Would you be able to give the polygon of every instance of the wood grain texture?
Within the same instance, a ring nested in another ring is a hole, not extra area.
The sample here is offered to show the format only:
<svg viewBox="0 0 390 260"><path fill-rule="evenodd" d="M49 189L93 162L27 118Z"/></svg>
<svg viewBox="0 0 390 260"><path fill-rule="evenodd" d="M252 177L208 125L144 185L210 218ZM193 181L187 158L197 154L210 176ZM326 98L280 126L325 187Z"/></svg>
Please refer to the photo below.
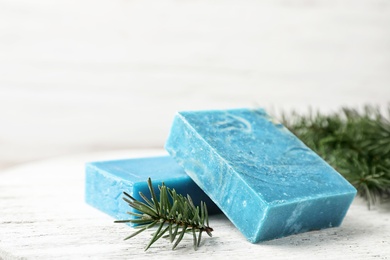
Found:
<svg viewBox="0 0 390 260"><path fill-rule="evenodd" d="M192 247L190 236L184 239L175 251L170 251L170 242L163 240L159 241L145 253L143 249L150 237L147 233L128 241L121 240L132 231L130 227L120 224L114 224L113 219L84 203L84 164L88 161L146 156L166 154L159 150L133 150L81 155L44 161L13 168L0 173L0 258L5 260L12 259L155 259L172 259L176 256L191 259L242 259L245 255L245 259L303 259L307 258L324 259L390 259L390 208L385 205L369 211L363 201L357 198L352 205L341 227L305 233L258 244L251 244L244 238L224 215L211 216L210 223L214 230L212 238L204 237L201 247L195 252Z"/></svg>
<svg viewBox="0 0 390 260"><path fill-rule="evenodd" d="M260 106L267 108L307 111L309 106L327 111L334 110L343 105L360 106L366 103L386 105L390 96L390 2L386 0L273 0L196 0L177 1L172 0L58 0L54 2L47 0L0 0L0 167L42 158L96 150L153 147L162 147L168 133L174 113L179 110Z"/></svg>

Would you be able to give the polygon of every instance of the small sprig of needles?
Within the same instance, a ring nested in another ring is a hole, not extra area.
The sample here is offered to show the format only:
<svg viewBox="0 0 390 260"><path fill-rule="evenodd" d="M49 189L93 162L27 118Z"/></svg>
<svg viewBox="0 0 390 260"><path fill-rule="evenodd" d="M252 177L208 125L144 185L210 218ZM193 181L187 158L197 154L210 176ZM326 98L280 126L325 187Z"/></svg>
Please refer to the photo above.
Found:
<svg viewBox="0 0 390 260"><path fill-rule="evenodd" d="M157 225L157 229L154 233L151 240L146 246L145 251L159 239L162 237L168 238L173 245L172 250L182 241L184 234L189 233L193 235L193 246L195 250L199 247L203 231L206 232L211 238L213 229L209 225L207 207L205 203L201 201L200 206L195 206L190 196L185 197L179 194L173 189L166 187L164 183L159 187L160 195L158 200L152 185L152 181L148 177L148 186L151 196L151 201L141 192L139 194L145 202L138 201L126 192L124 192L125 197L123 198L130 206L141 213L127 212L130 215L135 216L135 219L121 220L114 221L117 223L131 223L136 224L137 231L124 239L126 240L132 238L140 233Z"/></svg>
<svg viewBox="0 0 390 260"><path fill-rule="evenodd" d="M319 112L314 113L312 112L308 115L300 115L296 113L284 114L282 120L285 126L301 139L304 143L316 152L338 171L351 183L357 188L359 194L366 199L369 207L378 201L384 201L390 199L390 104L387 108L387 115L383 115L379 108L368 105L361 111L349 108L343 108L339 111L331 114L323 114Z"/></svg>

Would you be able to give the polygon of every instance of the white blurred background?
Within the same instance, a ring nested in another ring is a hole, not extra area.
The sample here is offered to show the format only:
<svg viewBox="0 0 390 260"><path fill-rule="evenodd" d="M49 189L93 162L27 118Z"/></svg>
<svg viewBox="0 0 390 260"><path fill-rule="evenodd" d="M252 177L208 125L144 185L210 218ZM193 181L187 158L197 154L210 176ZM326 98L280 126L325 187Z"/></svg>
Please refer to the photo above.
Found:
<svg viewBox="0 0 390 260"><path fill-rule="evenodd" d="M336 110L341 106L359 107L371 103L385 108L390 100L390 2L386 0L203 0L56 0L0 0L0 169L29 161L86 152L120 149L162 148L169 130L174 114L177 110L246 107L258 106L275 111L307 111L309 107L327 112Z"/></svg>

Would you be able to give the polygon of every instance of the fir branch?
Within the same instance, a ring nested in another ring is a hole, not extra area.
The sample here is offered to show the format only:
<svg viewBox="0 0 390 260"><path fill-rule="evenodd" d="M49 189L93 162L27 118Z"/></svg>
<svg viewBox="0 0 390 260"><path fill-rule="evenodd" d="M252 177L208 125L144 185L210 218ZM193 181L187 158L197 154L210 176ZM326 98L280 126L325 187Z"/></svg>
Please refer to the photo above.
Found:
<svg viewBox="0 0 390 260"><path fill-rule="evenodd" d="M195 250L199 247L201 239L202 233L206 232L211 238L213 229L209 225L207 207L202 201L200 207L194 205L190 196L185 197L179 194L173 189L166 187L164 183L159 187L160 194L159 201L153 188L151 179L149 177L148 183L151 199L150 201L145 195L140 192L140 196L145 202L138 201L129 194L124 192L125 197L123 199L134 209L141 213L137 213L129 212L127 213L137 218L125 220L116 220L115 223L130 223L137 224L136 228L140 229L124 239L126 240L132 238L140 233L157 225L158 227L154 233L152 238L146 247L145 251L151 247L160 237L169 238L170 242L174 244L171 250L174 250L181 241L186 233L192 234L193 240L193 246Z"/></svg>
<svg viewBox="0 0 390 260"><path fill-rule="evenodd" d="M288 115L284 114L282 120L285 125L307 145L321 156L346 178L350 182L357 188L359 194L366 199L369 207L379 201L384 201L390 199L390 105L388 105L388 115L383 115L377 107L369 106L365 106L362 113L355 109L347 108L343 108L339 111L335 113L327 115L318 112L314 113L312 111L307 115L300 115L294 112Z"/></svg>

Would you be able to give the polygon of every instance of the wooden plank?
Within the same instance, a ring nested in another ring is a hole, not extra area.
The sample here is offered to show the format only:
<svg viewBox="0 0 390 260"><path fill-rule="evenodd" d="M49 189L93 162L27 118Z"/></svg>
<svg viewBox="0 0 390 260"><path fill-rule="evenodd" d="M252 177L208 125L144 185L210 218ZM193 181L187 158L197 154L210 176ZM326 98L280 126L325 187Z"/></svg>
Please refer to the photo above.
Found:
<svg viewBox="0 0 390 260"><path fill-rule="evenodd" d="M384 106L389 102L390 90L390 2L386 0L273 0L232 0L200 1L150 0L139 1L119 0L57 0L55 4L47 0L0 0L0 163L14 164L54 156L66 155L76 151L152 147L162 147L168 133L174 113L179 110L258 106L267 108L307 111L309 106L328 111L343 105L362 106L365 102Z"/></svg>
<svg viewBox="0 0 390 260"><path fill-rule="evenodd" d="M362 199L355 199L341 227L305 233L258 244L250 244L223 215L212 216L210 222L214 229L213 238L205 237L198 251L193 251L191 237L187 237L175 251L170 251L170 242L163 240L159 241L145 253L143 249L150 237L147 233L128 241L121 240L133 230L125 225L113 223L113 219L84 203L84 165L86 161L165 154L163 150L136 150L89 154L44 161L13 168L0 173L0 258L7 259L131 259L171 259L176 256L197 259L217 259L221 258L240 259L244 256L252 258L293 259L313 258L320 259L385 259L390 256L390 223L389 218L390 208L382 207L369 211Z"/></svg>

